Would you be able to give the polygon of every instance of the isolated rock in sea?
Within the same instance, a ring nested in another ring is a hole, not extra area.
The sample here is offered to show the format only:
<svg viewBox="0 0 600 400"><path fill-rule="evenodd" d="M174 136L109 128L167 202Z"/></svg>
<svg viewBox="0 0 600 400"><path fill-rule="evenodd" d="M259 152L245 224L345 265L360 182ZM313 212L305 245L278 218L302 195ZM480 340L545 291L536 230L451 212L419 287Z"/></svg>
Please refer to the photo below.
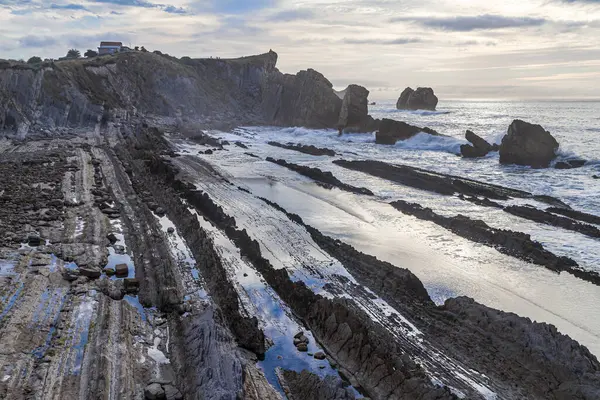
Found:
<svg viewBox="0 0 600 400"><path fill-rule="evenodd" d="M556 157L556 151L558 150L559 144L553 136L540 125L531 124L517 119L512 122L508 129L508 133L502 140L499 151L501 164L513 164L530 166L534 168L547 168L552 160Z"/></svg>
<svg viewBox="0 0 600 400"><path fill-rule="evenodd" d="M471 158L482 157L486 155L491 151L493 151L493 146L491 145L485 140L473 132L467 129L465 136L467 140L471 143L471 145L467 144L461 145L460 149L463 157L467 158Z"/></svg>
<svg viewBox="0 0 600 400"><path fill-rule="evenodd" d="M402 121L397 121L384 118L379 124L379 129L376 134L376 143L383 144L393 145L399 140L405 140L414 136L420 132L424 132L436 136L441 136L438 132L426 127L422 128L414 126Z"/></svg>
<svg viewBox="0 0 600 400"><path fill-rule="evenodd" d="M420 87L414 90L408 86L401 94L401 95L397 102L396 109L401 109L416 110L421 109L434 111L438 103L438 99L432 88L424 87Z"/></svg>
<svg viewBox="0 0 600 400"><path fill-rule="evenodd" d="M368 99L369 91L361 86L352 84L345 89L343 101L339 118L338 125L341 129L357 132L363 132L367 130L370 121L372 121L368 114Z"/></svg>
<svg viewBox="0 0 600 400"><path fill-rule="evenodd" d="M409 98L414 91L412 88L408 87L404 89L399 98L396 105L397 109L407 109L408 107L408 102Z"/></svg>

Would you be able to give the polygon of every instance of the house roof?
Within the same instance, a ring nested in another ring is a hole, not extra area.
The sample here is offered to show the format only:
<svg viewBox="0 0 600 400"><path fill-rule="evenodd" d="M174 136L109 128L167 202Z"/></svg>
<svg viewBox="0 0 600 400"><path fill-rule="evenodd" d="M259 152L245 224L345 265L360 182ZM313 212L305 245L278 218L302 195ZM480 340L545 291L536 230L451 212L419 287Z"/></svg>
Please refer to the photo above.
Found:
<svg viewBox="0 0 600 400"><path fill-rule="evenodd" d="M104 41L100 43L100 47L109 47L122 46L122 42L104 42Z"/></svg>

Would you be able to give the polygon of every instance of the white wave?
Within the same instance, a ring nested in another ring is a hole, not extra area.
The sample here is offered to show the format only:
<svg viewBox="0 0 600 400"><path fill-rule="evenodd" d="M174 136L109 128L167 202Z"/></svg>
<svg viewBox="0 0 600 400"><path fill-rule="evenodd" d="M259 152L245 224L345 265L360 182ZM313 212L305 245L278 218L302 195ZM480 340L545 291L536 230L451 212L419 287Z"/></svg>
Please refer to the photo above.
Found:
<svg viewBox="0 0 600 400"><path fill-rule="evenodd" d="M403 149L418 150L441 151L459 155L461 145L467 143L466 140L452 137L442 136L435 136L422 132L409 139L402 141L398 141L395 146Z"/></svg>

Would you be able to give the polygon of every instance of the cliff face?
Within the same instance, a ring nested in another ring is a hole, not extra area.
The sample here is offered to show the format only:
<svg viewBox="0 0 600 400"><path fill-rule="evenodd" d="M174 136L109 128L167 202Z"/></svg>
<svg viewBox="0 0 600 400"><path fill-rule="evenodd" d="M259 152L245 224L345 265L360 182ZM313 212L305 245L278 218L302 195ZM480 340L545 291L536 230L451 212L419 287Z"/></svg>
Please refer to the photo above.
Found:
<svg viewBox="0 0 600 400"><path fill-rule="evenodd" d="M302 71L295 75L283 74L276 69L277 54L271 51L262 55L225 60L219 59L202 59L183 61L151 53L126 53L111 57L44 63L39 69L20 65L0 64L0 129L4 134L24 136L29 132L65 127L72 128L92 126L108 119L120 118L124 119L136 116L167 117L177 121L189 120L206 124L253 124L298 125L319 128L334 127L341 107L341 101L335 94L329 81L315 70Z"/></svg>

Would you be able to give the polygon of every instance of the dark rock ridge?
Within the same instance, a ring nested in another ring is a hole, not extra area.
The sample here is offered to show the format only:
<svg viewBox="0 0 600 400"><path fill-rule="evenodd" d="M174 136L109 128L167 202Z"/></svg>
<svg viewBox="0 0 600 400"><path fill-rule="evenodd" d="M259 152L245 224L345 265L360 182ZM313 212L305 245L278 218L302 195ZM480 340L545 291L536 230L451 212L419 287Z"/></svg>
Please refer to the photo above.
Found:
<svg viewBox="0 0 600 400"><path fill-rule="evenodd" d="M381 144L394 145L397 141L409 139L421 132L427 133L436 136L444 136L431 129L426 127L422 128L408 124L409 123L384 118L378 122L378 130L376 134L376 143Z"/></svg>
<svg viewBox="0 0 600 400"><path fill-rule="evenodd" d="M556 214L560 214L580 221L587 222L593 224L600 225L600 216L599 216L570 209L566 209L555 207L550 207L546 209L547 212L551 212Z"/></svg>
<svg viewBox="0 0 600 400"><path fill-rule="evenodd" d="M528 123L517 119L512 122L508 129L508 132L502 140L499 151L501 164L513 164L530 166L536 168L545 168L549 166L551 161L555 158L559 145L555 138L541 126Z"/></svg>
<svg viewBox="0 0 600 400"><path fill-rule="evenodd" d="M414 90L408 86L401 94L396 105L397 109L401 109L416 110L421 109L434 111L438 103L438 99L435 95L433 89L425 87L420 87Z"/></svg>
<svg viewBox="0 0 600 400"><path fill-rule="evenodd" d="M543 210L540 210L531 206L515 206L507 206L504 210L509 213L515 215L540 223L559 227L565 229L575 231L594 238L600 238L600 229L592 225L585 224L563 216L559 216ZM582 215L568 209L567 214L582 216Z"/></svg>
<svg viewBox="0 0 600 400"><path fill-rule="evenodd" d="M506 200L512 197L519 198L533 199L557 207L569 208L570 207L558 199L548 196L534 195L528 192L520 190L482 182L452 175L444 174L405 165L392 164L371 160L358 161L336 160L333 163L346 168L362 172L408 186L445 195L461 194L468 197L484 197L488 199ZM480 201L481 205L498 206L487 201Z"/></svg>
<svg viewBox="0 0 600 400"><path fill-rule="evenodd" d="M272 141L266 143L273 146L287 149L297 151L302 153L307 154L318 156L325 156L323 155L331 156L335 156L336 154L334 150L323 148L319 148L312 145L306 145L287 143L289 144L284 144Z"/></svg>
<svg viewBox="0 0 600 400"><path fill-rule="evenodd" d="M342 242L321 234L318 230L304 223L298 215L289 213L275 203L263 199L266 203L283 212L293 221L306 227L312 238L322 249L341 262L344 266L358 281L367 286L413 322L431 342L442 347L447 354L460 360L470 367L507 385L497 389L500 398L570 398L567 394L578 393L584 399L593 399L598 395L600 386L592 382L600 382L600 364L588 350L568 337L557 332L554 326L543 323L533 323L530 319L486 307L469 298L463 297L447 300L442 307L435 306L420 282L410 271L404 270L365 254ZM410 347L402 349L412 355ZM415 395L407 398L419 398Z"/></svg>
<svg viewBox="0 0 600 400"><path fill-rule="evenodd" d="M369 91L365 88L361 86L352 84L347 87L344 91L342 106L337 126L345 132L367 132L377 130L377 124L373 118L368 115L368 99Z"/></svg>
<svg viewBox="0 0 600 400"><path fill-rule="evenodd" d="M289 163L282 159L276 160L268 156L265 160L280 165L316 181L324 186L329 188L336 187L342 190L358 194L373 195L373 194L369 189L356 187L351 185L346 184L340 181L329 171L323 171L317 168L315 168Z"/></svg>
<svg viewBox="0 0 600 400"><path fill-rule="evenodd" d="M509 255L543 266L555 272L566 271L589 281L600 284L600 275L591 272L587 273L580 269L575 261L567 257L560 257L545 249L541 243L532 240L529 234L491 227L481 220L475 220L462 215L448 217L437 214L429 208L425 208L417 204L399 200L389 203L395 208L405 214L436 223L458 235L474 242L481 243L494 248L500 252Z"/></svg>
<svg viewBox="0 0 600 400"><path fill-rule="evenodd" d="M461 153L463 157L468 158L473 158L482 157L486 155L492 151L498 151L499 147L497 144L492 145L482 138L471 131L467 129L465 136L467 140L471 143L471 145L465 144L460 146Z"/></svg>
<svg viewBox="0 0 600 400"><path fill-rule="evenodd" d="M277 270L262 256L259 243L251 238L246 231L237 229L235 218L229 216L205 193L200 192L169 174L165 181L171 184L196 210L224 232L227 236L240 250L242 256L247 258L262 275L266 281L306 324L312 331L315 336L328 350L344 370L351 374L373 399L404 399L408 393L435 399L454 399L448 389L434 386L423 370L411 360L404 357L389 333L373 323L368 315L352 306L350 301L341 299L330 300L314 293L301 281L293 282L285 269ZM171 166L163 161L163 165L171 171Z"/></svg>

